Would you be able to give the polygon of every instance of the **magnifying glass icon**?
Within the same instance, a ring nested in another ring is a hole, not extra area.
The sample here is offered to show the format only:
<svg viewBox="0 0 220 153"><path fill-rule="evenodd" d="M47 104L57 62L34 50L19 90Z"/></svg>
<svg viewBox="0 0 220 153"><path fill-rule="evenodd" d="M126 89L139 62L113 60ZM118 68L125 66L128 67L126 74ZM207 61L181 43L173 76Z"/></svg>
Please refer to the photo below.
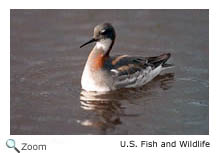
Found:
<svg viewBox="0 0 220 153"><path fill-rule="evenodd" d="M6 142L6 146L9 148L13 148L19 153L21 152L16 148L15 144L15 140L11 139L8 139Z"/></svg>

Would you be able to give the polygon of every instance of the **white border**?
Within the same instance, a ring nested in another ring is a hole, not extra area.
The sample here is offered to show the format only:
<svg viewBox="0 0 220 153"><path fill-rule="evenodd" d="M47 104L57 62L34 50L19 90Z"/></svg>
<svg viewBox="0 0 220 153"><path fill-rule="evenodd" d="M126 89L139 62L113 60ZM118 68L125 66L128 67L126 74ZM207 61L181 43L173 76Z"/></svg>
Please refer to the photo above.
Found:
<svg viewBox="0 0 220 153"><path fill-rule="evenodd" d="M0 139L0 152L14 152L14 150L5 147L5 141L10 138L14 138L19 142L28 142L34 144L41 144L45 143L49 146L47 152L54 153L59 152L97 152L95 153L104 152L140 152L198 152L219 152L219 128L219 110L220 96L218 88L219 86L219 60L220 54L219 41L219 26L220 28L219 19L220 19L219 10L217 1L191 0L180 1L172 0L148 1L144 0L131 2L126 1L112 0L107 3L103 0L79 1L70 1L64 0L60 1L56 0L51 1L41 0L36 1L20 0L13 1L1 2L0 15L1 29L0 27L1 41L1 61L1 76L0 74L1 87L0 91L2 99L0 103L0 117L1 122ZM40 9L38 8L47 9L49 8L54 9L60 8L58 9L94 8L92 9L98 8L102 9L107 8L112 8L117 9L121 8L148 9L185 9L183 8L192 9L210 9L210 65L210 92L210 99L209 103L210 111L210 126L209 130L210 135L192 136L131 136L80 136L76 135L70 136L10 136L10 117L9 113L10 109L10 34L10 9L16 9L15 8L24 9ZM202 148L198 149L192 148L188 149L170 148L162 149L164 148L120 148L119 145L120 140L134 140L138 141L145 140L169 141L178 140L206 140L211 142L211 148Z"/></svg>

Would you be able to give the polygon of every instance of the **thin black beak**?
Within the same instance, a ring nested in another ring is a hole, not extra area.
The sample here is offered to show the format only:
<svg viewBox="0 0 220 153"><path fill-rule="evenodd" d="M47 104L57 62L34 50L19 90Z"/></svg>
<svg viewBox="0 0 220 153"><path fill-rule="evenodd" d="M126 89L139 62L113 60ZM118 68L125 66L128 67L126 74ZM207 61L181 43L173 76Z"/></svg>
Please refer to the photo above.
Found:
<svg viewBox="0 0 220 153"><path fill-rule="evenodd" d="M82 47L93 42L96 42L96 39L92 38L92 39L80 46L81 49Z"/></svg>

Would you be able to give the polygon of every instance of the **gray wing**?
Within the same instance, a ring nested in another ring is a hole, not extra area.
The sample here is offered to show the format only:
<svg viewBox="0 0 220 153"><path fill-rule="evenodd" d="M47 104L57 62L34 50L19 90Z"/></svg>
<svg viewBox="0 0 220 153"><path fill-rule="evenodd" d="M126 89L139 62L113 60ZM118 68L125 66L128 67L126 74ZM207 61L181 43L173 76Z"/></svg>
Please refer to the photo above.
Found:
<svg viewBox="0 0 220 153"><path fill-rule="evenodd" d="M114 80L114 84L117 88L128 87L133 87L140 86L144 84L149 80L151 80L154 75L154 71L157 67L162 66L167 66L169 65L164 63L169 59L170 55L168 52L168 54L164 54L159 56L153 57L136 57L125 55L123 55L112 57L111 62L111 66L112 64L111 70L112 76Z"/></svg>

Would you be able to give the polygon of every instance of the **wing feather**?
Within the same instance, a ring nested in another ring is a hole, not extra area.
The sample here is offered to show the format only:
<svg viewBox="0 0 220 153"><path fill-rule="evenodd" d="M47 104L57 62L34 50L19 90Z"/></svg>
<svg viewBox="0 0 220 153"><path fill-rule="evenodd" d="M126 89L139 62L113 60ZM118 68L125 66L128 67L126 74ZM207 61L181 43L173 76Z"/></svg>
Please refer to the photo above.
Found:
<svg viewBox="0 0 220 153"><path fill-rule="evenodd" d="M136 57L125 55L116 56L111 59L111 66L112 64L111 71L114 80L114 84L117 88L124 87L133 87L140 86L144 84L149 81L157 75L159 74L163 65L169 59L170 55L169 53L167 54L163 54L159 56L153 57Z"/></svg>

